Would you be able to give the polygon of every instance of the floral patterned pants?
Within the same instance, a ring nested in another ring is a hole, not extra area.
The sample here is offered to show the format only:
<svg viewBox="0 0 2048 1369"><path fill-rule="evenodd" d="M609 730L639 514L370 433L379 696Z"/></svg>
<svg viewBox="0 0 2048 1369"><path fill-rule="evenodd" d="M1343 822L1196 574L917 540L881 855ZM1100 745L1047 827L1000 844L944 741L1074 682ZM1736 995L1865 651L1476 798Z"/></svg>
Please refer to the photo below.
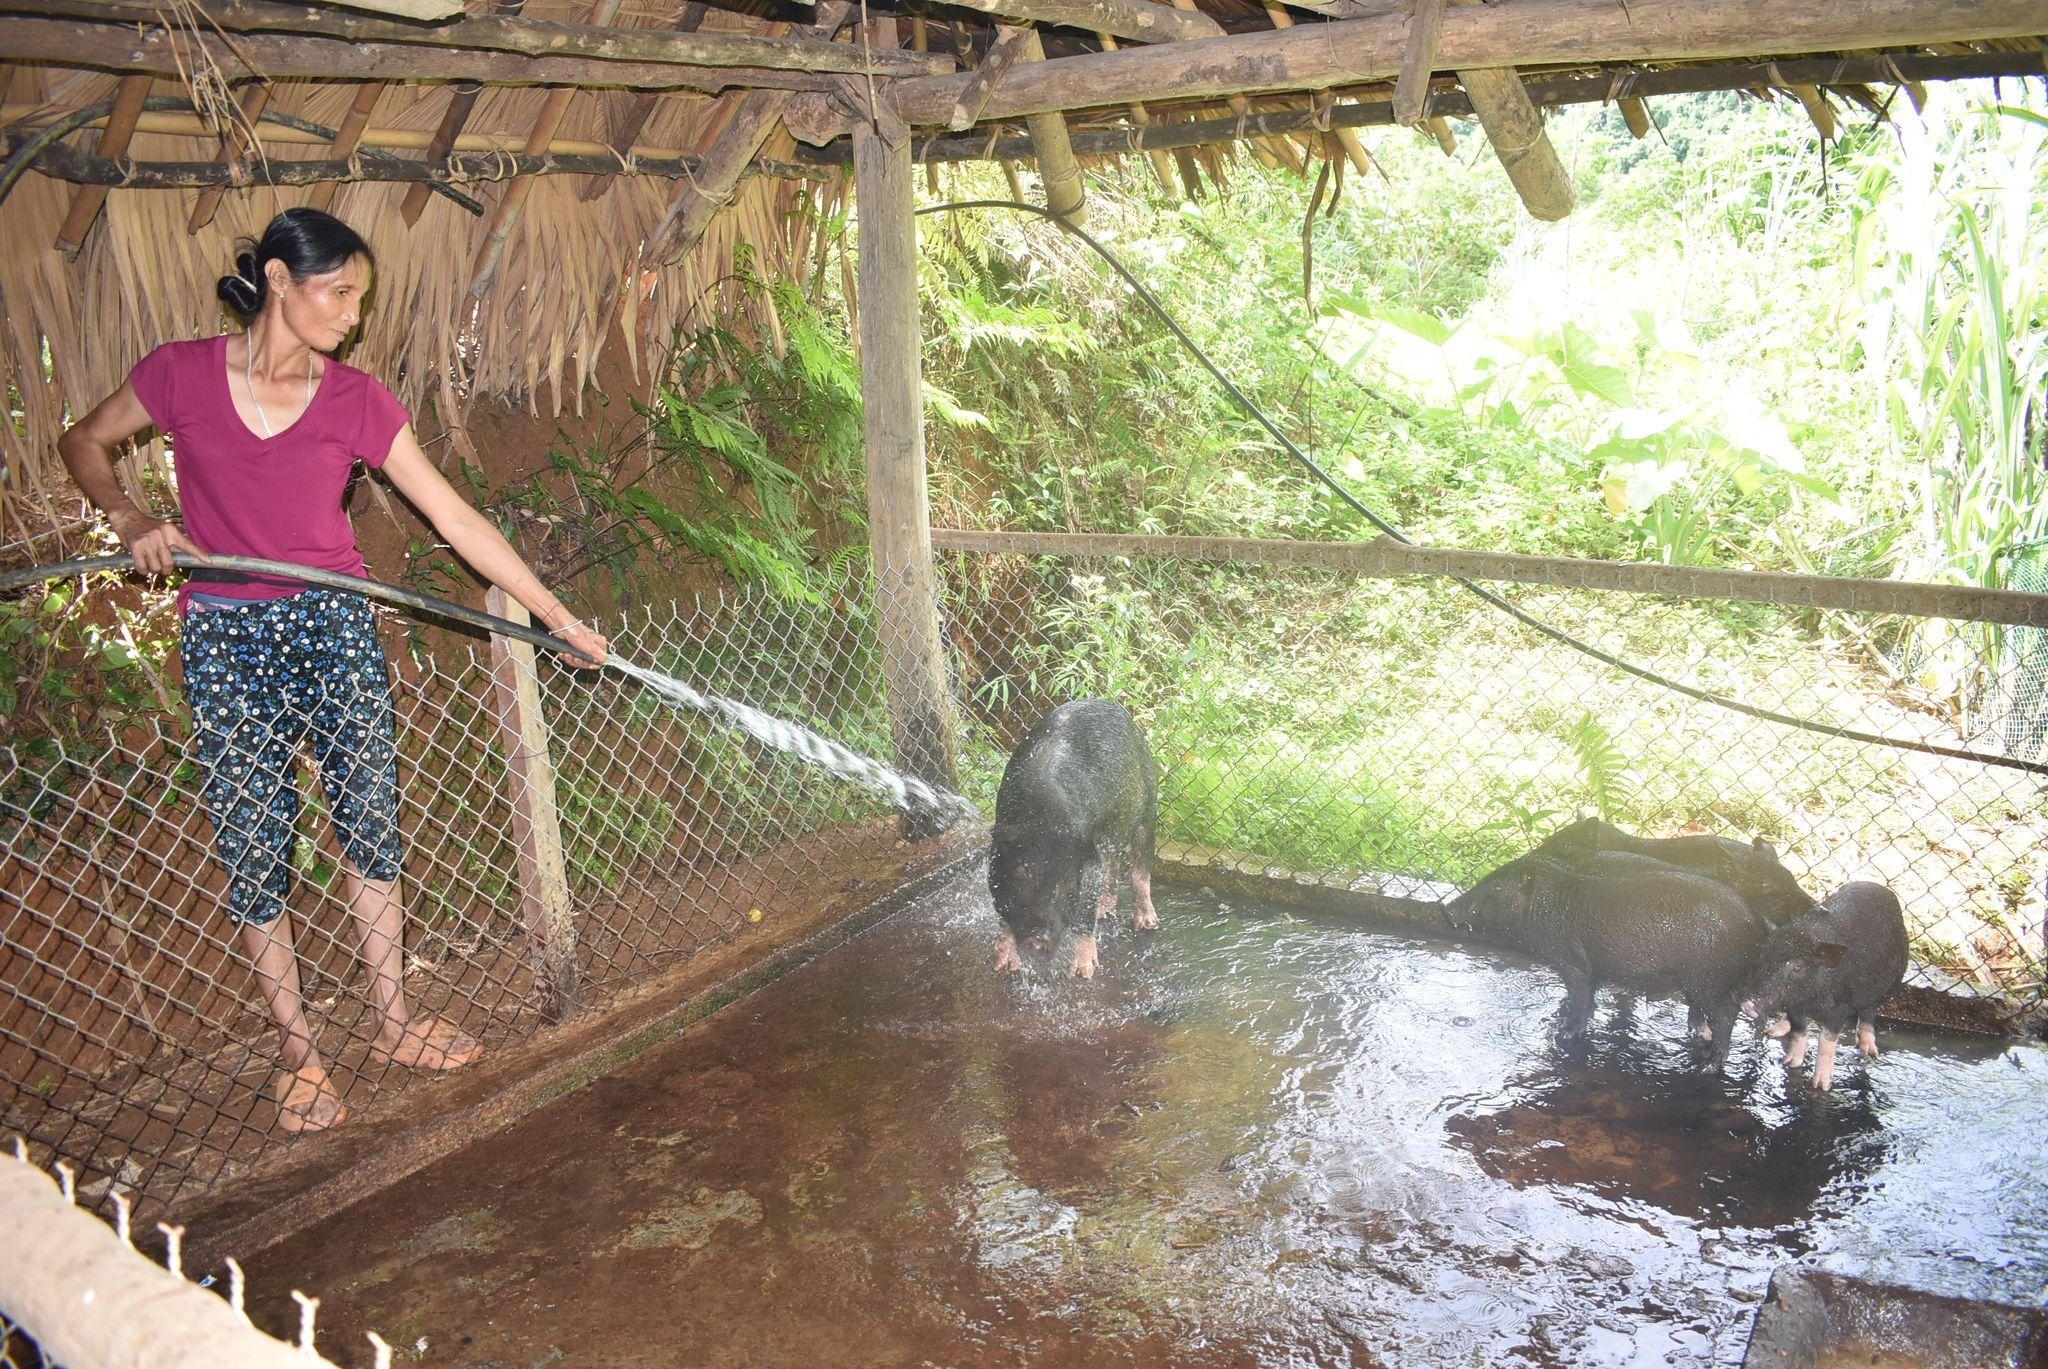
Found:
<svg viewBox="0 0 2048 1369"><path fill-rule="evenodd" d="M194 602L181 629L181 655L206 801L216 832L215 853L229 877L228 912L235 922L268 923L285 911L299 806L295 767L298 751L308 740L331 807L334 827L344 854L363 876L381 881L397 878L401 859L391 683L368 603L359 595L316 588L242 607L220 607L211 595Z"/></svg>

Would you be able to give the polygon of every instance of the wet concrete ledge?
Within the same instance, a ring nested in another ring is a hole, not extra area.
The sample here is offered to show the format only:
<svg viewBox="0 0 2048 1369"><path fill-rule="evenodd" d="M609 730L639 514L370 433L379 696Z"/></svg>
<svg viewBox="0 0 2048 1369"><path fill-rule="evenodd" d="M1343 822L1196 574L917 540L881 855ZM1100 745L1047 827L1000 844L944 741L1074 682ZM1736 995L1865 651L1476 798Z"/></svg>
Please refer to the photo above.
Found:
<svg viewBox="0 0 2048 1369"><path fill-rule="evenodd" d="M866 901L837 900L757 936L712 947L636 987L604 1009L491 1052L466 1070L416 1083L401 1095L331 1131L303 1136L172 1212L170 1220L186 1225L186 1268L214 1270L225 1255L243 1259L387 1187L633 1059L669 1037L800 967L970 870L986 851L986 830L976 825L909 849L894 877Z"/></svg>
<svg viewBox="0 0 2048 1369"><path fill-rule="evenodd" d="M1294 869L1268 857L1186 844L1161 842L1154 877L1163 884L1339 916L1383 929L1463 944L1486 944L1451 929L1442 917L1443 904L1461 890L1455 885L1396 876L1365 876L1346 880ZM1958 983L1938 968L1916 963L1909 971L1910 982L1897 989L1881 1010L1881 1019L1983 1035L2048 1038L2048 1007L1981 993Z"/></svg>

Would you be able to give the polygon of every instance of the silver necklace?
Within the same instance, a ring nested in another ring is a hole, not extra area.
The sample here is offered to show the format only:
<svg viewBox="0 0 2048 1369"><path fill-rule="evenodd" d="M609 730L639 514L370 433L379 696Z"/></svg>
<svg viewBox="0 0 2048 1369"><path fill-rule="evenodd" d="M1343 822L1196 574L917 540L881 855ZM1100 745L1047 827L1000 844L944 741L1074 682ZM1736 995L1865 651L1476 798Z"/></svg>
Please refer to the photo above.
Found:
<svg viewBox="0 0 2048 1369"><path fill-rule="evenodd" d="M250 341L245 352L245 383L265 438L272 438L275 434L253 386L253 341ZM310 406L314 383L312 354L310 348L307 353L304 401L302 407L302 416L305 408Z"/></svg>

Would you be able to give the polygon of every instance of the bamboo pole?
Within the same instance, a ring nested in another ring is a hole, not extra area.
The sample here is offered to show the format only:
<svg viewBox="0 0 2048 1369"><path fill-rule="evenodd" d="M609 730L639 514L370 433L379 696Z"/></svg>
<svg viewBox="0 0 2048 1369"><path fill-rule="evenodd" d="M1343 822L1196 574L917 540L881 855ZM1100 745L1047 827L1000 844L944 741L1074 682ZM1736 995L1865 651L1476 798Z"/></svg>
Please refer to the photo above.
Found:
<svg viewBox="0 0 2048 1369"><path fill-rule="evenodd" d="M466 294L472 299L479 299L487 292L500 264L510 236L522 219L526 202L536 182L532 176L519 176L508 185L496 209L484 242L477 255ZM575 86L550 89L524 149L528 156L537 156L552 138L573 99L580 91Z"/></svg>
<svg viewBox="0 0 2048 1369"><path fill-rule="evenodd" d="M1804 108L1823 141L1833 141L1838 137L1839 129L1832 107L1818 87L1811 84L1797 84L1790 87L1792 93Z"/></svg>
<svg viewBox="0 0 2048 1369"><path fill-rule="evenodd" d="M631 95L610 146L621 155L629 154L661 97L653 92L640 91ZM679 32L694 32L709 11L707 0L688 0L672 27ZM613 180L608 176L598 176L582 191L581 200L589 202L602 196Z"/></svg>
<svg viewBox="0 0 2048 1369"><path fill-rule="evenodd" d="M368 123L369 118L385 87L380 83L367 83L359 88L349 111L338 128L328 150L331 157L347 158L353 154ZM327 182L314 187L307 199L307 206L323 211L330 209L338 183Z"/></svg>
<svg viewBox="0 0 2048 1369"><path fill-rule="evenodd" d="M1494 151L1528 212L1539 220L1556 221L1567 216L1575 204L1575 194L1568 174L1547 135L1542 118L1513 69L1458 69L1459 78Z"/></svg>
<svg viewBox="0 0 2048 1369"><path fill-rule="evenodd" d="M1147 150L1147 157L1162 191L1169 195L1174 193L1170 159L1165 152L1158 150ZM1152 117L1143 102L1132 102L1128 107L1133 123L1142 130L1152 124ZM1098 32L1097 37L1103 51L1114 52L1117 48L1116 37L1106 32Z"/></svg>
<svg viewBox="0 0 2048 1369"><path fill-rule="evenodd" d="M1064 116L1056 111L1028 116L1026 122L1039 169L1048 209L1065 222L1077 225L1084 219L1084 192L1082 174L1073 150ZM1042 63L1044 59L1042 43L1035 29L1027 29L1021 43L1021 59L1027 63Z"/></svg>
<svg viewBox="0 0 2048 1369"><path fill-rule="evenodd" d="M1631 134L1637 141L1646 138L1652 129L1653 125L1644 100L1638 97L1622 97L1616 103Z"/></svg>
<svg viewBox="0 0 2048 1369"><path fill-rule="evenodd" d="M858 213L859 335L875 609L897 766L928 782L955 787L954 731L944 666L931 547L920 369L921 350L917 287L917 234L909 138L891 144L864 121L851 133ZM935 835L934 820L905 817L904 833L914 839Z"/></svg>
<svg viewBox="0 0 2048 1369"><path fill-rule="evenodd" d="M113 159L125 151L148 94L151 81L148 77L128 77L119 82L112 111L97 143L98 156ZM75 256L106 200L107 189L86 186L76 193L55 240L56 249L68 256Z"/></svg>
<svg viewBox="0 0 2048 1369"><path fill-rule="evenodd" d="M1372 169L1373 164L1359 136L1354 129L1338 126L1334 130L1337 141L1353 169L1363 176ZM1283 5L1274 0L1266 0L1265 8L1270 21L1276 29L1292 28L1295 23L1292 16Z"/></svg>

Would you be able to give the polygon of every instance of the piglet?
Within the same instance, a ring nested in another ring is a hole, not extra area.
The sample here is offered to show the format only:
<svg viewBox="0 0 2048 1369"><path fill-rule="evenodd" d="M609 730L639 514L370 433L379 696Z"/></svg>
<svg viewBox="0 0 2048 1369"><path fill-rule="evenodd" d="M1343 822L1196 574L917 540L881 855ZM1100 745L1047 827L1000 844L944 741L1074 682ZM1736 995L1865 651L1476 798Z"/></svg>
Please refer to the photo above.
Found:
<svg viewBox="0 0 2048 1369"><path fill-rule="evenodd" d="M1908 963L1907 936L1900 901L1889 888L1875 883L1851 882L1827 897L1816 909L1771 932L1759 958L1759 972L1745 1009L1774 1036L1789 1035L1784 1058L1788 1068L1798 1068L1804 1059L1809 1021L1820 1025L1820 1043L1812 1071L1812 1086L1819 1091L1831 1088L1836 1041L1854 1023L1859 1050L1867 1058L1876 1058L1875 1017L1878 1006L1902 983Z"/></svg>

